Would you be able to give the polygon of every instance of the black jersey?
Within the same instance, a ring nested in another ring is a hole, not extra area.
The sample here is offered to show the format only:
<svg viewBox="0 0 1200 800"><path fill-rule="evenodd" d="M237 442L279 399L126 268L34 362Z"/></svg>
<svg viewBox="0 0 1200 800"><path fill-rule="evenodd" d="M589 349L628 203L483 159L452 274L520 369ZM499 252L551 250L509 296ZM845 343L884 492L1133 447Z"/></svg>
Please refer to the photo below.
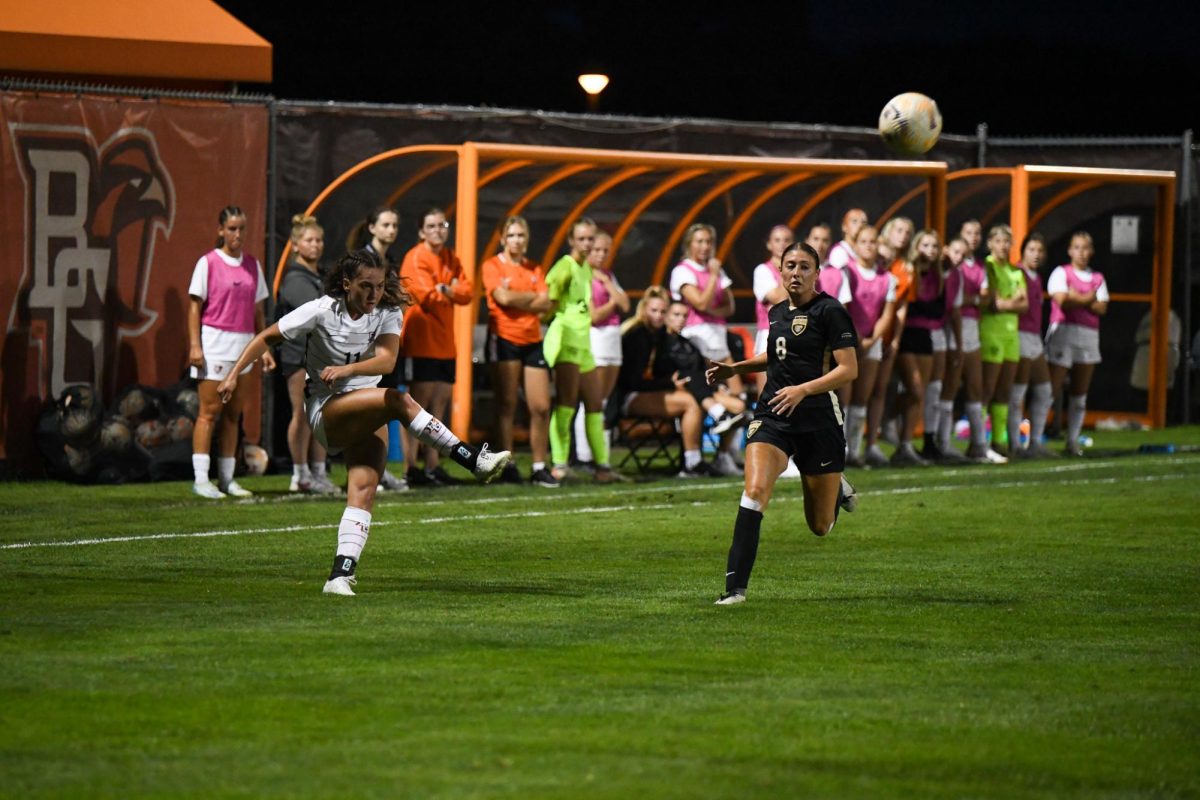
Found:
<svg viewBox="0 0 1200 800"><path fill-rule="evenodd" d="M806 397L788 418L770 410L769 400L781 389L813 380L829 372L836 364L832 355L832 350L857 346L858 338L852 321L843 304L821 291L814 299L804 306L794 307L788 299L772 307L768 312L769 330L766 345L768 357L767 380L755 411L755 418L774 418L785 431L802 432L842 426L842 413L833 391Z"/></svg>

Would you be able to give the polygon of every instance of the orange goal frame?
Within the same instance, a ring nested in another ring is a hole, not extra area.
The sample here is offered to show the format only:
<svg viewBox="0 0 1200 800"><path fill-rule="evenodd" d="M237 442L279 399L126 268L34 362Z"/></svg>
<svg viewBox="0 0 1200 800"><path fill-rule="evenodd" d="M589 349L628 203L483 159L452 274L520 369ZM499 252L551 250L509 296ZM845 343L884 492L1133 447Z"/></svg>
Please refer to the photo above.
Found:
<svg viewBox="0 0 1200 800"><path fill-rule="evenodd" d="M478 248L478 191L501 176L536 164L561 166L532 186L508 211L515 214L566 178L598 167L619 168L588 191L583 192L547 246L541 263L550 263L564 241L570 221L587 212L588 206L630 178L655 170L669 172L655 188L628 209L613 235L613 258L628 231L653 201L672 191L687 192L687 181L702 175L722 174L719 183L698 195L663 246L655 265L654 280L662 280L680 234L717 196L743 182L772 173L780 176L741 211L723 238L717 255L722 258L756 212L772 197L815 175L839 176L813 194L787 220L793 228L822 201L846 187L873 176L914 176L926 179L919 191L927 196L924 225L945 233L948 166L944 162L844 160L722 156L467 142L461 145L410 146L388 151L362 161L332 181L313 201L305 213L315 214L336 190L359 174L385 162L414 155L442 155L388 195L389 205L422 180L441 170L457 166L457 196L446 212L457 219L454 248L467 276L476 283ZM478 313L477 304L455 307L454 328L458 349L450 425L459 436L468 435L471 415L473 330ZM284 248L276 268L275 293L291 253L290 241ZM482 167L498 161L484 172Z"/></svg>
<svg viewBox="0 0 1200 800"><path fill-rule="evenodd" d="M1015 264L1020 258L1020 243L1052 211L1075 196L1106 186L1124 184L1147 185L1155 188L1154 245L1152 259L1152 284L1150 293L1111 293L1111 302L1137 302L1150 304L1152 323L1148 380L1148 407L1144 414L1127 414L1104 412L1089 413L1089 422L1097 415L1124 417L1161 429L1166 423L1168 372L1168 330L1171 290L1176 172L1170 171L1019 165L1014 167L969 169L948 173L948 181L993 176L1008 177L1010 184L1009 199L1009 223L1013 232L1013 249L1010 257ZM1031 193L1056 184L1066 185L1035 207L1031 205ZM992 222L983 219L985 227Z"/></svg>

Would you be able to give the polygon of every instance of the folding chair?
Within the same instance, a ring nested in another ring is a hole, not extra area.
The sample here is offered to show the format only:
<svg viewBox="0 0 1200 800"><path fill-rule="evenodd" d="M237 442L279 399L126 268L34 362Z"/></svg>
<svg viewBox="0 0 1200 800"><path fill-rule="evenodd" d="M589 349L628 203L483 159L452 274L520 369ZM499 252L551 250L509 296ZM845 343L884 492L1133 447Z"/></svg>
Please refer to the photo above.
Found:
<svg viewBox="0 0 1200 800"><path fill-rule="evenodd" d="M650 417L622 418L617 423L615 445L627 448L627 452L616 466L618 470L632 460L640 475L650 471L657 460L662 466L662 460L666 459L665 465L672 471L680 470L682 463L682 439L676 428L676 420Z"/></svg>

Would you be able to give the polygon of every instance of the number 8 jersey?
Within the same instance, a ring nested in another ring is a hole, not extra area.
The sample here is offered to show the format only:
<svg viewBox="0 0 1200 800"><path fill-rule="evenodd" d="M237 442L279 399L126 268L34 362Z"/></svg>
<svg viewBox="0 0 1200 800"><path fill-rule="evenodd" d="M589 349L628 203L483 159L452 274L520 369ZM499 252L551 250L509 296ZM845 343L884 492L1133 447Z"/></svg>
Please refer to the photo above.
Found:
<svg viewBox="0 0 1200 800"><path fill-rule="evenodd" d="M806 305L793 307L788 299L768 310L767 365L767 380L755 410L755 419L773 419L778 429L797 433L842 426L842 415L834 391L806 396L788 418L770 410L769 400L783 388L808 382L824 375L836 365L832 356L832 350L857 346L858 340L852 320L842 303L822 292Z"/></svg>
<svg viewBox="0 0 1200 800"><path fill-rule="evenodd" d="M391 334L400 335L402 316L401 310L378 307L354 320L346 311L344 300L326 295L302 305L280 319L278 323L280 333L285 340L302 342L305 350L305 365L308 378L307 396L320 398L378 385L381 375L360 375L338 380L331 388L319 378L325 367L343 365L369 359L375 355L375 344L380 336Z"/></svg>

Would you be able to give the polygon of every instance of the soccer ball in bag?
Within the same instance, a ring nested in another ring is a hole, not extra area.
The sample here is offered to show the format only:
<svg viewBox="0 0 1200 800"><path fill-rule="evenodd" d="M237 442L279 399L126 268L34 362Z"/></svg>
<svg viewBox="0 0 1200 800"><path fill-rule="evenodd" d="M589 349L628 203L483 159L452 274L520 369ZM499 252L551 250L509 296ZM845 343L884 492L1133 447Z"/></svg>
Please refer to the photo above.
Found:
<svg viewBox="0 0 1200 800"><path fill-rule="evenodd" d="M892 98L885 106L880 114L878 128L881 136L890 149L902 155L915 156L928 152L936 142L942 130L942 117L935 101L925 95L914 92L907 92Z"/></svg>

